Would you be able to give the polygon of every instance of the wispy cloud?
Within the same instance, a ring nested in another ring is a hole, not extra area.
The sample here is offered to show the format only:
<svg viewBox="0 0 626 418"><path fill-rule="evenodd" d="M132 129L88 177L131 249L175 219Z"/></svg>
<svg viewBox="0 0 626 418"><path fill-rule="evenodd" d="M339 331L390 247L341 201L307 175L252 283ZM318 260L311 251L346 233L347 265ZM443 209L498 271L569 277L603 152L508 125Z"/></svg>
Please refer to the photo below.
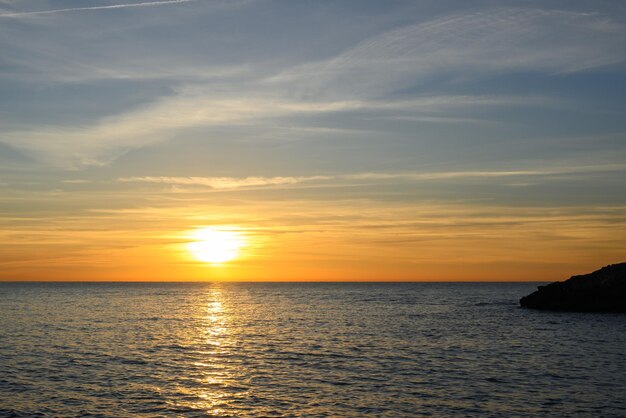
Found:
<svg viewBox="0 0 626 418"><path fill-rule="evenodd" d="M443 180L484 179L491 179L513 177L542 177L573 174L612 172L626 171L626 165L615 164L611 165L561 167L555 168L539 168L516 170L466 171L416 172L369 172L339 175L293 176L285 176L265 177L261 176L237 177L199 177L149 176L125 177L116 179L117 182L128 183L150 183L165 184L175 186L199 186L222 190L243 189L251 187L266 187L292 185L308 182L319 182L330 181L334 182L391 181L415 182ZM519 186L519 183L514 183L510 186Z"/></svg>
<svg viewBox="0 0 626 418"><path fill-rule="evenodd" d="M48 164L77 168L92 165L105 165L127 150L167 140L186 129L201 127L231 126L235 124L258 123L273 126L272 120L297 116L351 111L392 112L396 115L419 116L434 116L435 113L472 107L507 106L551 106L561 102L544 97L488 96L426 96L405 100L357 100L301 101L274 94L251 93L248 97L235 96L231 93L220 96L192 87L179 89L175 95L163 98L146 106L115 116L104 118L90 125L79 127L46 126L33 128L27 131L6 132L0 141L20 149L29 150Z"/></svg>
<svg viewBox="0 0 626 418"><path fill-rule="evenodd" d="M90 180L82 179L68 179L60 181L63 183L70 184L87 184L92 182Z"/></svg>
<svg viewBox="0 0 626 418"><path fill-rule="evenodd" d="M262 97L252 98L212 97L207 95L183 92L171 97L167 97L149 105L117 116L105 118L91 126L77 127L67 127L47 126L35 128L27 132L19 131L5 134L0 142L22 149L28 150L49 164L74 168L84 166L106 164L126 150L169 139L177 132L191 128L229 125L257 120L270 120L275 117L298 113L336 111L355 108L356 104L348 102L307 103L286 101L279 98Z"/></svg>
<svg viewBox="0 0 626 418"><path fill-rule="evenodd" d="M378 172L350 174L343 177L347 179L360 180L395 180L393 179L418 181L425 180L444 180L448 179L481 178L515 177L534 176L550 176L572 174L594 173L626 171L626 164L608 164L606 165L576 166L549 168L541 168L517 170L470 171L417 172L390 173Z"/></svg>
<svg viewBox="0 0 626 418"><path fill-rule="evenodd" d="M200 0L163 0L159 1L154 1L134 3L128 3L111 5L80 7L36 11L30 11L10 12L0 13L0 17L23 17L37 15L44 15L61 13L83 11L89 11L106 10L127 8L160 6L195 2Z"/></svg>
<svg viewBox="0 0 626 418"><path fill-rule="evenodd" d="M595 14L541 9L502 8L473 13L458 14L397 28L372 37L331 59L305 64L285 71L271 80L277 84L291 83L294 90L307 97L346 95L362 97L383 95L398 89L420 84L432 77L479 77L489 73L525 70L555 72L574 72L624 61L626 57L623 46L626 35L626 28L608 17Z"/></svg>
<svg viewBox="0 0 626 418"><path fill-rule="evenodd" d="M169 80L160 93L156 93L142 105L123 109L116 115L52 126L33 122L23 127L4 128L0 142L28 152L47 164L78 169L90 165L106 165L129 150L180 137L191 129L252 124L275 131L277 118L288 120L291 127L307 129L297 117L343 112L363 112L358 118L332 125L333 129L357 128L355 121L383 119L435 123L488 125L484 119L497 119L474 114L465 110L523 106L555 107L564 105L563 100L528 95L462 94L451 92L399 100L393 93L411 88L433 77L483 77L488 74L510 71L572 72L622 61L626 58L623 47L626 29L606 15L535 9L498 9L472 13L458 13L389 30L370 37L330 58L295 65L284 60L279 68L270 64L202 61L197 54L182 63L168 52L135 56L136 49L103 48L104 53L87 59L55 41L42 49L39 38L29 39L26 46L20 44L21 54L7 54L11 73L31 77L33 73L64 82L82 82L106 79L139 81L161 78ZM191 2L200 0L164 0L39 11L2 13L0 17L133 7L147 7ZM319 123L315 129L329 128ZM25 60L24 65L12 61Z"/></svg>
<svg viewBox="0 0 626 418"><path fill-rule="evenodd" d="M326 176L290 177L257 177L259 176L241 178L227 177L178 177L156 176L145 176L143 177L128 177L116 179L120 182L136 182L159 183L171 185L198 186L205 186L214 189L233 189L260 186L266 186L287 185L318 180L326 180L330 178Z"/></svg>

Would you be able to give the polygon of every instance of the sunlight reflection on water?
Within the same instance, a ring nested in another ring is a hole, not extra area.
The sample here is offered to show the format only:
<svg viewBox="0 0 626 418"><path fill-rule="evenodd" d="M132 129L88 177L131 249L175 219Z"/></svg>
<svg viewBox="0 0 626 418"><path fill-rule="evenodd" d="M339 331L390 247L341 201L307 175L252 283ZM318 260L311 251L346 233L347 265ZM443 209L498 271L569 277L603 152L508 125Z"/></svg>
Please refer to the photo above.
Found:
<svg viewBox="0 0 626 418"><path fill-rule="evenodd" d="M46 284L1 284L0 297L0 415L29 416L73 416L77 415L120 416L366 416L457 415L569 415L624 416L626 411L626 353L626 324L623 316L534 312L517 308L517 299L536 287L530 284Z"/></svg>

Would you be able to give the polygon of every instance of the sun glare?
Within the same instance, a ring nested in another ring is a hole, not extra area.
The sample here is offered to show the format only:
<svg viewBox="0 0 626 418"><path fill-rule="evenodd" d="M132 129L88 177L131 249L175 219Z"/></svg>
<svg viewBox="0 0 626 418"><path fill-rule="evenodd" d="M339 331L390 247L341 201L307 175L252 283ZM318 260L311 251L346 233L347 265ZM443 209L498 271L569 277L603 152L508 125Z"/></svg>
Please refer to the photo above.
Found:
<svg viewBox="0 0 626 418"><path fill-rule="evenodd" d="M191 236L194 241L187 244L187 248L195 259L203 262L217 264L230 261L238 257L240 249L245 245L244 237L237 231L209 227L194 231Z"/></svg>

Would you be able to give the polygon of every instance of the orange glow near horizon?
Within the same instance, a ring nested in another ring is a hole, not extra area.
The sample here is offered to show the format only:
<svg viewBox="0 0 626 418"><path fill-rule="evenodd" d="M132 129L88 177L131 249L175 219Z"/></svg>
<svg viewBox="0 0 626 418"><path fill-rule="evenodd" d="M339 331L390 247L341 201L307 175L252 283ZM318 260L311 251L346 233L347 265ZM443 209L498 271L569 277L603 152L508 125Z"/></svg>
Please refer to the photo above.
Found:
<svg viewBox="0 0 626 418"><path fill-rule="evenodd" d="M152 197L163 199L163 194L147 194L131 197L145 204L130 207L130 197L115 201L122 207L91 212L88 216L79 216L26 220L0 232L0 259L3 263L0 280L69 281L539 281L564 280L574 274L581 274L624 259L620 248L626 228L623 210L602 208L503 207L486 203L455 205L344 200L316 202L310 199L274 201L250 198L246 204L212 195L212 203L197 202L193 205L161 200L162 206L152 205ZM177 198L182 193L176 190L169 195ZM184 199L196 199L194 193ZM609 220L613 228L604 228Z"/></svg>

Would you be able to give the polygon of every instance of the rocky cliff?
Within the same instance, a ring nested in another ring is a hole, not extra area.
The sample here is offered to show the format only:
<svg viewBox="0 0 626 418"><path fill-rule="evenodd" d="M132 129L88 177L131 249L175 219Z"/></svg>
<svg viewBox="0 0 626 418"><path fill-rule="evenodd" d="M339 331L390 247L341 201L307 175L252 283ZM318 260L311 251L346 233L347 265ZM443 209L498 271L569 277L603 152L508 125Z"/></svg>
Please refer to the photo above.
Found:
<svg viewBox="0 0 626 418"><path fill-rule="evenodd" d="M574 276L563 282L555 282L545 286L539 286L537 291L520 299L520 305L526 308L550 310L598 312L626 312L626 262L607 266L588 274Z"/></svg>

